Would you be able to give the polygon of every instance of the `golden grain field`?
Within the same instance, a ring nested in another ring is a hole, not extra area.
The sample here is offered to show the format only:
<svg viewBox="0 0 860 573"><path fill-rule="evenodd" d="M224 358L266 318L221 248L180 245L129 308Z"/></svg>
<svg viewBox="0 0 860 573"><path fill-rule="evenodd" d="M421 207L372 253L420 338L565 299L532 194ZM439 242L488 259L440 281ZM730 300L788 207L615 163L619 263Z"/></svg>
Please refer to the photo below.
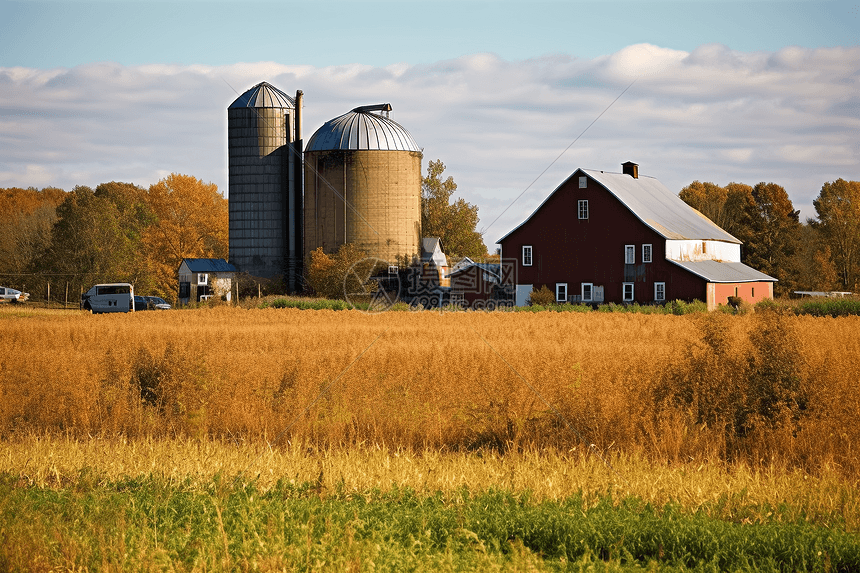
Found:
<svg viewBox="0 0 860 573"><path fill-rule="evenodd" d="M214 439L277 449L301 446L332 450L359 445L401 452L461 451L508 452L544 450L577 456L585 450L597 457L632 456L666 464L700 461L800 469L809 473L834 472L853 479L859 475L860 401L860 319L783 316L773 312L744 315L675 316L626 314L393 312L371 315L355 311L310 311L219 307L211 309L94 316L86 313L0 309L0 434L6 442L41 434L76 439L115 436L131 439Z"/></svg>

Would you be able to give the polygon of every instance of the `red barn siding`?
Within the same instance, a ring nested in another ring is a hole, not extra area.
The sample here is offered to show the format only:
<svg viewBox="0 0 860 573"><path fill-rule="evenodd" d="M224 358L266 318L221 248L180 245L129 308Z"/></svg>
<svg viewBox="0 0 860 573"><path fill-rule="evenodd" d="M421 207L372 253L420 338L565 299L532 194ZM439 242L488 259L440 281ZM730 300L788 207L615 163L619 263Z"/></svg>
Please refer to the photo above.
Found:
<svg viewBox="0 0 860 573"><path fill-rule="evenodd" d="M488 272L476 266L471 266L458 272L450 277L451 294L462 294L466 306L470 308L474 308L476 300L485 303L492 298L494 283L484 280L484 274Z"/></svg>

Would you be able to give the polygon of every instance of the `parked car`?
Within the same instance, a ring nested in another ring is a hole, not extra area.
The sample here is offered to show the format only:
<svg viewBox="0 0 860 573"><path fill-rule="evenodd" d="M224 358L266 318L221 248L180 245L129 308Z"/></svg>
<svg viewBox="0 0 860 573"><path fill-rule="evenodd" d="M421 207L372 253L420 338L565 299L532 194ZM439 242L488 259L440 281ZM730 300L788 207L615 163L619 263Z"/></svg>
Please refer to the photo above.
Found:
<svg viewBox="0 0 860 573"><path fill-rule="evenodd" d="M134 295L134 309L137 313L137 311L143 311L148 310L148 302L145 296Z"/></svg>
<svg viewBox="0 0 860 573"><path fill-rule="evenodd" d="M146 296L145 299L147 300L149 309L154 310L171 310L171 305L161 298L156 296Z"/></svg>
<svg viewBox="0 0 860 573"><path fill-rule="evenodd" d="M29 297L29 293L22 292L18 290L6 287L0 287L0 303L6 302L15 303L22 303L27 301Z"/></svg>

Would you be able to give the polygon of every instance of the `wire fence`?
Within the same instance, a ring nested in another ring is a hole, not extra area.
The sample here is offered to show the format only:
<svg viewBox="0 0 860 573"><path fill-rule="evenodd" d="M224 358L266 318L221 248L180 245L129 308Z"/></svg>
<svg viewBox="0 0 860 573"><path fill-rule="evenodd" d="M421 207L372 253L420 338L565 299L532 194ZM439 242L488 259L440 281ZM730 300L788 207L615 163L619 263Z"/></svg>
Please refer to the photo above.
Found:
<svg viewBox="0 0 860 573"><path fill-rule="evenodd" d="M69 274L17 273L0 273L0 286L15 289L28 294L26 304L33 306L45 308L73 309L80 308L81 295L94 284L86 276Z"/></svg>

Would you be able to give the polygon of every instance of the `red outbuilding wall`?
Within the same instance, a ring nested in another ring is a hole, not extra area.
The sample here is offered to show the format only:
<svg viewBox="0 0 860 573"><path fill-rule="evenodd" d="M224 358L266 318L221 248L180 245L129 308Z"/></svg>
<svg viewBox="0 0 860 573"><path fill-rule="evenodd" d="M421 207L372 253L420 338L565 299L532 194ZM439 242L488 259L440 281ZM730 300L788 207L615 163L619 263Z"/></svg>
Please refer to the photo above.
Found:
<svg viewBox="0 0 860 573"><path fill-rule="evenodd" d="M466 268L451 275L450 280L451 291L452 295L461 295L464 303L467 308L474 308L476 300L484 304L492 298L493 293L494 283L485 279L488 272L474 264Z"/></svg>

